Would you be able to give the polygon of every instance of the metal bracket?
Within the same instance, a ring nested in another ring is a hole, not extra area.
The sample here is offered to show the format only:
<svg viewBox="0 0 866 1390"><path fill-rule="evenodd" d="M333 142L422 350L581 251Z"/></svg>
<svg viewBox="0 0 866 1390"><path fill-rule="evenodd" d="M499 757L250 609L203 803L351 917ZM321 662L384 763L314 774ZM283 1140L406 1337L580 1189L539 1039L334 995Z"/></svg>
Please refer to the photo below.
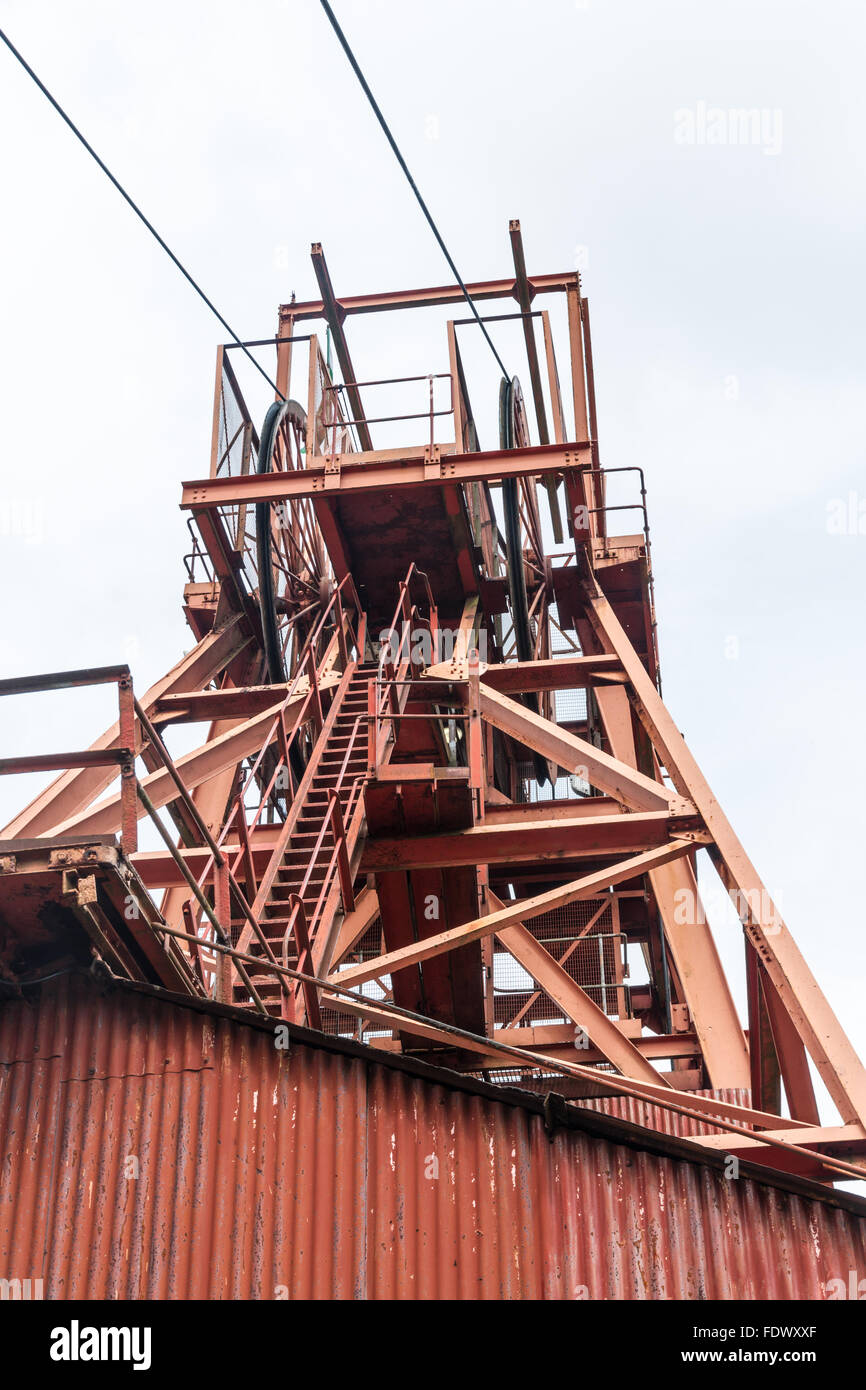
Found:
<svg viewBox="0 0 866 1390"><path fill-rule="evenodd" d="M98 897L97 881L95 875L79 876L75 870L65 869L62 874L62 883L61 890L63 898L72 899L77 906L84 908L97 904Z"/></svg>
<svg viewBox="0 0 866 1390"><path fill-rule="evenodd" d="M425 480L438 480L442 475L442 463L440 446L435 444L425 449L423 470Z"/></svg>
<svg viewBox="0 0 866 1390"><path fill-rule="evenodd" d="M554 1091L549 1091L544 1095L543 1106L543 1126L549 1142L553 1142L558 1128L562 1127L566 1122L570 1109L563 1097Z"/></svg>
<svg viewBox="0 0 866 1390"><path fill-rule="evenodd" d="M53 850L49 854L49 863L51 868L61 868L66 865L73 866L98 862L99 857L97 847L92 846ZM106 854L107 846L103 846L103 853L110 862L116 862L117 858L116 850Z"/></svg>
<svg viewBox="0 0 866 1390"><path fill-rule="evenodd" d="M690 1031L691 1025L691 1018L688 1005L684 1003L678 1003L670 1005L671 1019L671 1028L674 1033L681 1033Z"/></svg>

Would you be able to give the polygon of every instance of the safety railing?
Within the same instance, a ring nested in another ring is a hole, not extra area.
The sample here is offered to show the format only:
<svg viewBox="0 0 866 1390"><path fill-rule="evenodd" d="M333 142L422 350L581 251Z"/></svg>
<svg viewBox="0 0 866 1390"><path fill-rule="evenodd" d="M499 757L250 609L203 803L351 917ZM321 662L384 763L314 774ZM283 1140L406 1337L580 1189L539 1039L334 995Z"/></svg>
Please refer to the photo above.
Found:
<svg viewBox="0 0 866 1390"><path fill-rule="evenodd" d="M0 696L44 692L102 684L116 683L118 690L118 714L119 744L103 749L93 749L53 754L28 755L0 760L0 776L32 772L117 766L121 777L121 845L125 853L133 853L138 846L135 764L136 743L133 684L131 672L127 664L0 680Z"/></svg>
<svg viewBox="0 0 866 1390"><path fill-rule="evenodd" d="M412 663L413 632L427 632L432 646L435 642L438 625L438 616L428 577L412 562L399 588L399 595L390 627L382 631L376 681L370 684L368 714L368 766L373 776L381 763L389 739L396 736L398 721L406 702L405 696L401 701L400 691ZM412 580L422 583L428 608L428 618L422 618L419 608L411 602Z"/></svg>
<svg viewBox="0 0 866 1390"><path fill-rule="evenodd" d="M259 923L259 913L254 910L275 877L284 852L285 832L281 833L264 873L258 879L251 843L266 807L272 804L278 790L287 804L292 802L298 787L292 764L292 751L305 727L311 723L318 736L325 721L322 684L324 670L339 657L344 669L350 661L350 651L364 650L365 622L362 614L356 627L343 600L344 594L352 599L355 614L360 616L360 605L349 575L337 587L308 638L294 676L276 710L243 783L233 797L231 807L217 840L207 837L210 854L196 880L183 874L200 909L204 911L201 894L204 885L214 876L218 858L226 862L232 893L250 932L263 946L271 964L277 961ZM247 818L247 804L252 788L258 787L259 803L251 822ZM319 655L320 638L328 631L328 622L332 615L335 629L323 655ZM304 679L309 686L290 724L288 711L297 698ZM240 876L252 887L253 908L240 889ZM288 997L285 977L279 976L282 991ZM268 761L268 754L276 747L279 753Z"/></svg>
<svg viewBox="0 0 866 1390"><path fill-rule="evenodd" d="M330 646L318 665L315 658L318 639L325 630L329 615L334 612L337 629L334 639L345 666L349 662L350 638L353 648L359 639L342 603L343 588L357 597L349 578L338 587L309 637L299 667L273 719L242 789L237 794L218 840L213 837L183 783L159 734L136 700L135 713L148 740L173 781L180 800L210 853L196 879L140 784L136 783L138 796L172 856L198 908L185 904L184 913L188 933L167 932L188 941L192 960L204 990L229 1001L231 982L220 967L207 971L203 953L217 951L224 966L233 964L239 979L258 1011L268 1012L247 969L248 955L234 947L231 932L232 918L239 918L264 951L259 968L275 976L281 993L283 1017L294 1018L294 990L279 963L256 910L263 893L257 883L250 839L281 775L286 774L292 795L291 747L303 726L312 721L321 733L324 717L321 696L321 669L331 658ZM307 886L328 824L335 825L331 864L339 875L345 909L350 911L353 899L344 820L338 798L335 806L331 804L300 892ZM308 929L300 902L282 943L285 962L289 932L294 928L299 954L312 967L310 946L324 902L324 886ZM246 793L261 771L266 753L276 743L281 750L251 825L246 820ZM305 676L310 684L289 733L285 713ZM318 1028L319 1011L316 990L305 984L309 1022ZM280 842L263 877L263 883L274 877L285 847ZM252 879L255 900L252 906L239 881L241 873ZM358 787L353 787L346 813L349 821L358 800ZM355 739L350 743L336 787L339 792ZM227 843L234 832L239 846L233 857ZM324 884L331 886L334 877L329 868ZM363 618L359 638L363 642Z"/></svg>
<svg viewBox="0 0 866 1390"><path fill-rule="evenodd" d="M643 467L635 465L610 468L600 468L596 470L604 479L609 475L625 473L637 473L639 478L640 501L636 503L605 505L590 510L601 515L603 522L603 535L607 537L607 513L617 511L640 511L643 519L643 531L647 566L648 598L651 628L651 641L656 674L656 684L661 694L661 677L658 656L657 625L655 602L654 580L652 566L650 526L648 521L647 492Z"/></svg>
<svg viewBox="0 0 866 1390"><path fill-rule="evenodd" d="M183 560L188 580L191 584L197 582L199 574L203 573L206 582L213 583L215 578L213 568L207 550L202 546L200 538L195 528L193 518L189 517L187 521L187 528L190 539L191 549L184 555Z"/></svg>
<svg viewBox="0 0 866 1390"><path fill-rule="evenodd" d="M404 422L418 420L429 420L429 442L431 449L435 443L435 422L437 418L455 414L453 377L451 373L435 373L360 382L355 381L331 384L324 387L323 416L327 429L331 434L331 455L346 451L344 445L338 448L336 430L352 430L362 425ZM426 410L374 416L366 414L356 417L350 417L351 395L362 389L402 386L426 381L428 388L428 405ZM434 382L447 379L449 386L449 398L447 407L436 408ZM331 396L335 404L333 409L328 410L326 403ZM345 398L349 398L349 410L347 411Z"/></svg>
<svg viewBox="0 0 866 1390"><path fill-rule="evenodd" d="M473 647L467 650L464 639L469 689L468 710L462 700L432 699L433 685L429 679L409 674L413 665L413 645L417 637L427 634L431 651L435 651L439 632L437 612L427 576L413 564L401 584L399 598L390 629L384 630L376 679L369 687L368 720L368 775L375 778L386 759L389 746L396 744L401 722L414 719L451 726L463 725L465 729L465 763L469 772L469 784L476 796L480 814L484 785L483 742L480 707L478 651ZM414 692L422 701L438 705L456 703L459 708L443 712L440 707L408 715L404 710ZM430 614L424 620L417 606L411 603L411 583L416 578L423 583ZM455 741L453 761L457 762Z"/></svg>
<svg viewBox="0 0 866 1390"><path fill-rule="evenodd" d="M205 991L229 999L230 982L219 968L211 974L204 969L202 953L218 945L223 962L233 961L238 976L254 1005L262 1012L267 1012L242 958L244 953L235 951L231 933L232 920L238 918L263 950L262 969L278 967L278 961L255 908L240 884L241 875L252 885L254 900L259 896L251 838L277 787L282 787L289 802L296 791L292 768L291 750L302 729L311 722L320 733L324 720L321 683L322 669L334 657L333 643L344 665L348 663L350 646L363 639L363 620L358 634L343 602L344 591L352 596L357 614L360 610L351 580L347 577L335 590L306 643L297 670L271 721L244 784L236 794L218 839L213 838L181 780L158 733L143 710L136 703L136 712L148 739L171 776L181 800L210 853L196 878L141 787L138 794L176 863L197 907L185 906L185 919L196 944L193 959ZM250 788L260 784L259 806L251 823L247 822L246 805ZM310 685L290 726L286 714L305 678ZM283 1013L290 1012L292 992L285 976L274 968L284 1002ZM318 645L332 615L336 630L323 657L317 659ZM276 746L281 751L265 774L266 756ZM274 860L281 858L281 851L274 851Z"/></svg>
<svg viewBox="0 0 866 1390"><path fill-rule="evenodd" d="M0 761L0 774L116 766L120 773L121 830L120 846L127 856L138 849L138 802L152 821L202 911L208 919L215 938L221 945L231 945L230 933L222 922L229 917L232 902L256 926L239 885L232 877L226 860L214 841L159 734L135 696L130 668L124 665L0 680L0 695L28 694L110 683L118 684L118 743L107 748L45 755L29 755ZM211 899L205 894L205 875L197 882L135 772L136 750L145 740L168 773L177 794L172 800L181 804L188 820L211 848ZM264 1012L264 1006L242 963L237 964L256 1006ZM198 962L198 979L204 993L209 993L199 954L191 959Z"/></svg>
<svg viewBox="0 0 866 1390"><path fill-rule="evenodd" d="M288 969L289 942L295 940L298 969L314 975L312 946L329 900L338 880L344 913L352 912L355 905L349 843L358 813L362 808L361 793L366 777L357 775L347 784L347 770L364 724L364 718L360 715L355 721L336 781L328 792L328 804L302 880L289 899L289 914L282 940L282 963ZM321 1014L316 990L308 985L302 987L308 1023L314 1028L321 1029ZM304 895L325 859L323 878L309 920L304 905ZM289 1021L295 1021L294 999L285 1014ZM340 793L348 786L348 798L344 809ZM330 830L334 844L325 844Z"/></svg>
<svg viewBox="0 0 866 1390"><path fill-rule="evenodd" d="M158 732L136 699L135 714L152 749L169 774L185 812L211 852L208 868L196 879L142 785L135 779L135 791L145 811L153 823L203 915L207 918L213 937L209 939L207 930L203 931L195 914L185 908L184 915L195 941L195 954L190 950L190 958L204 993L218 995L228 992L219 988L224 973L217 967L209 980L202 953L215 943L232 950L231 921L233 911L237 911L248 923L273 964L277 964L270 945L255 917L226 857L213 837L182 780ZM267 1011L243 963L236 960L235 965L257 1009L263 1013ZM212 881L210 900L205 890L208 878Z"/></svg>

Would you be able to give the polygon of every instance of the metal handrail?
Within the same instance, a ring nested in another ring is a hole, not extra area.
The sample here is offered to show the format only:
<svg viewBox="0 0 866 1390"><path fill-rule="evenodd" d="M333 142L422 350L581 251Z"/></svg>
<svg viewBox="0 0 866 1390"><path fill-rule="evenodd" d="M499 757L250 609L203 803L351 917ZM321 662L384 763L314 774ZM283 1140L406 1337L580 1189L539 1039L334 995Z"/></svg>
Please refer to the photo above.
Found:
<svg viewBox="0 0 866 1390"><path fill-rule="evenodd" d="M350 757L356 743L358 732L364 721L364 717L359 715L355 720L350 738L337 779L331 792L327 809L303 879L299 889L301 896L308 885L327 831L331 821L337 814L335 807L339 805L339 793L344 784L346 771ZM346 813L351 816L357 796L359 786L366 780L362 774L353 781ZM323 898L321 894L313 920L313 926L318 920L318 910ZM335 843L340 838L335 833ZM326 873L325 885L329 881ZM343 815L341 807L338 814Z"/></svg>
<svg viewBox="0 0 866 1390"><path fill-rule="evenodd" d="M317 643L335 606L340 627L341 651L348 655L343 625L346 619L342 601L343 587L357 596L348 575L336 588L305 644L297 670L268 729L261 747L243 787L236 793L233 805L217 840L212 836L182 781L159 735L136 701L136 711L152 745L175 783L178 793L210 852L196 881L174 846L169 846L194 896L216 930L224 931L211 907L205 908L204 886L213 877L216 892L217 879L222 874L226 892L251 928L270 963L277 963L271 945L254 914L236 876L249 848L249 831L254 830L275 787L283 764L291 778L289 748L310 716L322 716L318 669L315 654ZM245 798L278 731L281 735L282 754L263 794L251 827L246 825ZM288 734L285 725L285 711L307 669L311 686ZM239 841L238 853L229 860L223 853L229 833L236 827ZM281 991L288 992L284 979L280 977ZM259 1000L257 995L244 978L254 1000Z"/></svg>
<svg viewBox="0 0 866 1390"><path fill-rule="evenodd" d="M453 375L449 372L420 374L413 376L358 382L351 381L329 384L323 388L323 396L333 393L335 400L334 421L324 427L333 431L332 455L336 455L336 430L356 427L361 424L390 423L420 419L430 419L430 446L434 447L435 433L434 419L455 413ZM426 380L429 384L429 409L425 411L378 417L362 416L355 418L339 418L336 407L336 398L352 389L373 388L380 386L413 383ZM436 410L434 399L434 380L448 379L450 387L448 408Z"/></svg>
<svg viewBox="0 0 866 1390"><path fill-rule="evenodd" d="M138 846L137 813L135 782L136 739L135 734L135 701L131 671L127 664L50 673L37 676L0 679L0 696L53 691L99 684L116 684L118 688L118 745L103 749L33 755L0 760L0 775L11 775L35 771L66 770L76 767L118 766L121 777L121 847L126 854L135 852Z"/></svg>
<svg viewBox="0 0 866 1390"><path fill-rule="evenodd" d="M656 671L656 685L661 694L661 677L658 650L658 625L655 612L655 595L651 551L651 540L647 504L647 491L644 470L641 466L632 465L609 468L600 468L593 470L605 477L610 474L632 472L637 473L640 481L640 502L633 504L602 506L591 510L605 517L607 512L615 510L641 510L643 518L643 529L646 553L651 629L651 638Z"/></svg>
<svg viewBox="0 0 866 1390"><path fill-rule="evenodd" d="M210 921L218 943L231 949L230 933L225 930L215 910L208 901L173 842L171 835L163 824L153 804L136 778L135 783L136 793L150 818L156 827L167 848L174 859L200 907ZM267 1011L245 967L236 959L235 965L258 1010L263 1013ZM213 945L196 932L197 941L209 946ZM270 951L270 963L276 966L276 959ZM219 977L215 974L215 982Z"/></svg>
<svg viewBox="0 0 866 1390"><path fill-rule="evenodd" d="M136 699L134 703L135 713L154 750L167 770L187 811L211 853L205 872L196 880L162 824L141 785L136 781L136 793L155 824L198 902L218 932L230 937L211 908L205 906L204 885L211 871L214 878L214 895L216 899L218 881L224 890L225 905L229 910L232 897L244 917L250 924L271 962L277 963L270 944L254 916L244 893L236 879L233 867L226 860L181 778L161 737ZM253 997L259 999L254 990Z"/></svg>
<svg viewBox="0 0 866 1390"><path fill-rule="evenodd" d="M260 800L259 809L249 829L255 828L273 790L283 764L291 776L286 756L300 729L310 720L309 708L312 702L320 710L319 673L315 659L315 647L325 628L326 621L335 605L338 609L339 631L337 635L343 652L348 656L343 627L344 611L342 603L342 589L351 585L351 591L357 603L357 596L351 576L347 575L336 587L317 623L309 635L300 656L297 670L266 734L257 756L243 785L235 796L233 807L223 827L218 843L223 844L243 807L246 796L257 775L265 754L281 727L284 752ZM285 710L309 666L310 689L293 724L291 734L285 728ZM358 636L352 631L353 644L357 648Z"/></svg>
<svg viewBox="0 0 866 1390"><path fill-rule="evenodd" d="M427 623L431 636L435 636L438 624L438 615L428 576L413 561L399 587L399 596L390 627L384 630L390 634L400 632L400 638L395 660L386 660L386 651L380 652L375 683L373 689L372 708L368 710L369 728L369 765L377 768L379 764L380 721L384 725L386 705L390 705L392 720L402 718L396 687L406 684L405 676L411 665L411 656L401 659L407 631L411 639L413 619L422 622L418 607L410 604L411 585L414 577L422 581L429 608ZM402 617L402 624L398 630L398 622Z"/></svg>
<svg viewBox="0 0 866 1390"><path fill-rule="evenodd" d="M345 813L340 802L340 792L345 784L347 768L366 717L360 715L355 718L350 737L335 784L330 790L328 804L302 880L294 895L282 942L282 960L285 965L288 960L288 945L293 934L296 940L299 962L305 941L308 949L333 887L335 875L340 876L344 910L349 913L354 907L348 851L348 833L360 802L360 791L366 779L364 775L358 775L352 781ZM311 919L307 922L303 898L317 864L328 831L332 824L334 841ZM308 999L308 1013L313 1002ZM316 995L315 1012L319 1008ZM298 932L302 922L303 930Z"/></svg>

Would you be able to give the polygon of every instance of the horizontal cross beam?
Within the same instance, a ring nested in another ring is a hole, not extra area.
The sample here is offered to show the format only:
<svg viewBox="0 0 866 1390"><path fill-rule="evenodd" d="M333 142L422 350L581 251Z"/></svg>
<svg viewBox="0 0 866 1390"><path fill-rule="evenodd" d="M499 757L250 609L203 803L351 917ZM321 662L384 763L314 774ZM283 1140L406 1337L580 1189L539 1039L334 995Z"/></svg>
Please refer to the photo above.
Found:
<svg viewBox="0 0 866 1390"><path fill-rule="evenodd" d="M564 1057L572 1061L576 1057L574 1025L566 1024L495 1029L495 1042L507 1046L517 1046L529 1051L537 1050L551 1057ZM699 1055L700 1050L695 1034L633 1036L629 1031L629 1023L640 1029L638 1020L612 1020L615 1026L632 1044L644 1058L662 1060L680 1059L689 1060ZM515 1067L515 1058L491 1051L486 1054L484 1067L491 1069ZM371 1037L368 1041L371 1047L388 1052L402 1050L401 1041L383 1037ZM603 1052L591 1046L579 1053L581 1064L589 1066L606 1061ZM458 1071L477 1069L479 1063L467 1060L463 1063L456 1057L448 1061L448 1067ZM550 1089L558 1090L555 1078L550 1078Z"/></svg>
<svg viewBox="0 0 866 1390"><path fill-rule="evenodd" d="M181 507L197 513L226 506L337 497L351 494L427 487L434 485L497 481L506 478L561 473L590 462L591 446L588 442L462 454L442 452L440 458L421 455L392 457L375 453L339 456L339 468L314 464L302 470L204 479L183 483Z"/></svg>
<svg viewBox="0 0 866 1390"><path fill-rule="evenodd" d="M423 836L401 836L367 840L361 864L362 873L469 865L519 864L530 862L564 862L634 853L664 845L672 839L692 836L695 844L705 841L697 817L658 811L624 815L620 813L592 818L581 816L524 822L493 820L469 829Z"/></svg>
<svg viewBox="0 0 866 1390"><path fill-rule="evenodd" d="M693 846L690 840L677 840L660 848L622 860L567 884L533 897L510 903L503 909L415 942L330 977L331 984L355 985L424 961L493 934L514 923L524 921L560 906L594 896L606 888L641 875L651 868L667 862L691 851Z"/></svg>
<svg viewBox="0 0 866 1390"><path fill-rule="evenodd" d="M459 285L449 285L401 291L391 291L355 296L342 296L336 300L337 309L344 316L465 303L465 292ZM517 299L517 286L514 277L505 279L467 283L466 291L474 302L508 298ZM548 293L565 292L570 288L579 289L579 275L574 271L527 277L532 295ZM280 307L280 320L297 323L325 317L325 304L322 300L285 304Z"/></svg>
<svg viewBox="0 0 866 1390"><path fill-rule="evenodd" d="M609 654L554 658L479 667L480 678L486 686L501 693L507 694L578 688L588 688L599 680L625 680L618 658Z"/></svg>

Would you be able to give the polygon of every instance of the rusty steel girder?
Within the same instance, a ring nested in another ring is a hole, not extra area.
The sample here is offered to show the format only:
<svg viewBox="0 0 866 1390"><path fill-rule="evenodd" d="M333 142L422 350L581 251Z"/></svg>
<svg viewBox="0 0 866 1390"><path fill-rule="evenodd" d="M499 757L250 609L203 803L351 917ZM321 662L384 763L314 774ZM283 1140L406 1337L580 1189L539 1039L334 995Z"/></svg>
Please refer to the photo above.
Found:
<svg viewBox="0 0 866 1390"><path fill-rule="evenodd" d="M644 1107L663 1128L694 1122L696 1146L827 1180L866 1175L866 1073L661 698L645 481L629 507L609 505L600 457L588 308L578 274L529 276L518 222L509 227L515 276L468 286L475 303L505 303L489 320L521 320L531 407L513 382L504 396L515 416L500 448L481 450L460 339L472 319L447 325L448 373L359 381L346 332L352 317L461 304L458 286L341 298L334 289L320 244L312 248L321 301L282 305L275 340L277 384L292 407L270 413L260 441L226 345L218 350L210 473L181 487L193 541L183 602L196 645L86 752L42 761L64 772L6 827L0 847L0 898L22 914L24 874L41 901L63 906L62 930L45 938L27 914L4 958L5 979L26 979L39 951L108 962L113 973L400 1053L540 1089ZM739 1019L697 888L697 854L704 849L742 921L747 977L748 1027ZM563 394L550 313L532 308L538 296L563 295L569 388ZM810 1075L811 1059L836 1106L841 1123L822 1127ZM186 722L206 725L198 747L172 757L171 730ZM99 876L52 853L92 844ZM124 925L120 888L131 883L148 909ZM608 525L622 509L641 513L642 530L613 536ZM137 848L136 820L153 820L163 848ZM332 336L343 380L335 380L317 331L323 322ZM400 443L376 448L374 426L402 424ZM119 761L126 771L119 793L109 789Z"/></svg>

